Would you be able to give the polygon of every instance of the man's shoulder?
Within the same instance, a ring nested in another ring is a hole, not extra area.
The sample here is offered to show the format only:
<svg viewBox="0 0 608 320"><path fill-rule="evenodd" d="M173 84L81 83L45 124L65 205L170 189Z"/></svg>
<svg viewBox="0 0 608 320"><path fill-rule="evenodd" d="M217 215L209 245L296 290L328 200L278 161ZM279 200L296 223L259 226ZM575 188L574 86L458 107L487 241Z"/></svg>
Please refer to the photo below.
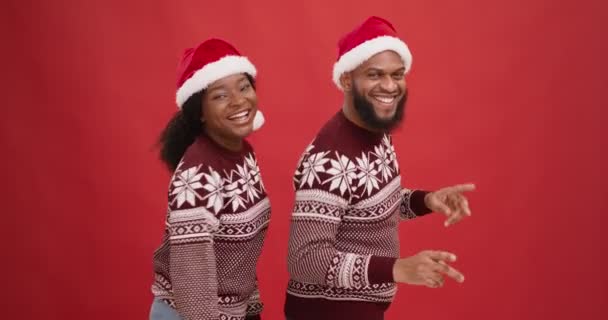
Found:
<svg viewBox="0 0 608 320"><path fill-rule="evenodd" d="M348 131L344 131L342 120L341 122L340 114L336 114L329 119L321 128L313 140L311 144L316 149L320 151L339 151L343 149L346 144L347 146L349 138L348 135Z"/></svg>

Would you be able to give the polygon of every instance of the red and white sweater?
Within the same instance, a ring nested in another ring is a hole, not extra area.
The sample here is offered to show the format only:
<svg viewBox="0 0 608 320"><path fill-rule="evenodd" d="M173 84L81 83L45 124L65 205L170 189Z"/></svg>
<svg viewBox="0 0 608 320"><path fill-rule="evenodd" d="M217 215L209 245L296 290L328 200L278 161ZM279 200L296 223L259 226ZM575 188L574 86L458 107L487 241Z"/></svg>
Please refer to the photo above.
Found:
<svg viewBox="0 0 608 320"><path fill-rule="evenodd" d="M393 264L399 256L398 224L402 220L410 219L430 212L423 203L426 192L402 189L399 167L390 135L381 133L374 133L357 126L346 118L341 110L321 130L302 156L294 177L296 196L291 225L288 259L290 278L288 286L285 312L289 319L363 319L368 320L383 319L383 315L396 293L396 287L392 275Z"/></svg>
<svg viewBox="0 0 608 320"><path fill-rule="evenodd" d="M154 254L154 265L155 279L152 289L153 294L175 308L183 319L227 319L231 320L258 319L262 308L257 287L256 268L270 216L270 205L261 178L255 155L250 145L245 142L241 152L231 152L219 146L205 135L201 135L187 150L171 180L168 195L169 201L165 232L162 244Z"/></svg>

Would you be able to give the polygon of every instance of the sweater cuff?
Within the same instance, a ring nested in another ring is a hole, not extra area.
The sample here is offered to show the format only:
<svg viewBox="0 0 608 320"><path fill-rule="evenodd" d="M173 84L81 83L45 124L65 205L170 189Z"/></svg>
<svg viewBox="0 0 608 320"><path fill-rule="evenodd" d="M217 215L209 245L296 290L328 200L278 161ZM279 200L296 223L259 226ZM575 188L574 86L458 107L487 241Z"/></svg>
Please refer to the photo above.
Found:
<svg viewBox="0 0 608 320"><path fill-rule="evenodd" d="M426 195L431 192L428 191L416 190L412 192L412 193L409 200L410 202L409 206L413 213L417 216L422 216L428 214L432 212L429 208L427 208L424 200Z"/></svg>
<svg viewBox="0 0 608 320"><path fill-rule="evenodd" d="M369 263L368 270L368 280L370 284L375 284L390 283L394 282L393 275L393 267L397 258L390 257L376 256L371 256Z"/></svg>

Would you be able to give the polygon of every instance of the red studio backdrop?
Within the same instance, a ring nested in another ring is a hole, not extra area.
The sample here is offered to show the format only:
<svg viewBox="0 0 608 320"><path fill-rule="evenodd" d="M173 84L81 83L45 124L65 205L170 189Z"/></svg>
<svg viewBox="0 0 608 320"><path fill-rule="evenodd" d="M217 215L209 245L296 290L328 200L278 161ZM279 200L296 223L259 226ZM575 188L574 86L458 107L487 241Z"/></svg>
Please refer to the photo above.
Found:
<svg viewBox="0 0 608 320"><path fill-rule="evenodd" d="M152 254L162 237L169 174L157 159L155 139L175 110L175 67L183 49L211 36L228 39L255 63L259 71L258 96L267 119L266 127L251 136L273 208L273 218L258 267L265 320L281 319L287 276L286 260L289 220L293 201L292 174L302 151L323 123L341 107L341 94L331 83L331 69L336 58L338 38L371 14L391 19L413 52L413 69L407 80L411 95L405 122L394 138L406 187L431 189L462 182L475 182L479 190L469 195L474 216L450 228L444 228L438 214L401 224L402 256L426 249L447 249L459 255L456 265L467 277L463 285L450 282L441 290L402 285L386 319L608 319L607 235L608 209L606 137L608 74L608 4L601 0L554 0L201 1L6 1L1 3L2 38L1 113L3 226L2 230L2 319L147 319L151 300Z"/></svg>

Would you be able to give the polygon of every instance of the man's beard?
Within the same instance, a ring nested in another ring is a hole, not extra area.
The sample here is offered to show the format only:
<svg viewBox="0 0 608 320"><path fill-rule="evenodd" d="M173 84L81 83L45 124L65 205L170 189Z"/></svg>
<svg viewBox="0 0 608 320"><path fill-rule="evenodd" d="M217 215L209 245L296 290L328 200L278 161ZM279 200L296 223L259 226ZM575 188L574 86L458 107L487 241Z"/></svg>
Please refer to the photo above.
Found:
<svg viewBox="0 0 608 320"><path fill-rule="evenodd" d="M403 96L397 103L396 111L392 118L388 119L382 119L378 117L371 102L366 99L363 95L359 94L359 89L355 86L353 86L352 94L353 102L355 108L363 122L370 128L386 132L390 132L401 124L404 115L405 107L408 95L408 91L406 88Z"/></svg>

